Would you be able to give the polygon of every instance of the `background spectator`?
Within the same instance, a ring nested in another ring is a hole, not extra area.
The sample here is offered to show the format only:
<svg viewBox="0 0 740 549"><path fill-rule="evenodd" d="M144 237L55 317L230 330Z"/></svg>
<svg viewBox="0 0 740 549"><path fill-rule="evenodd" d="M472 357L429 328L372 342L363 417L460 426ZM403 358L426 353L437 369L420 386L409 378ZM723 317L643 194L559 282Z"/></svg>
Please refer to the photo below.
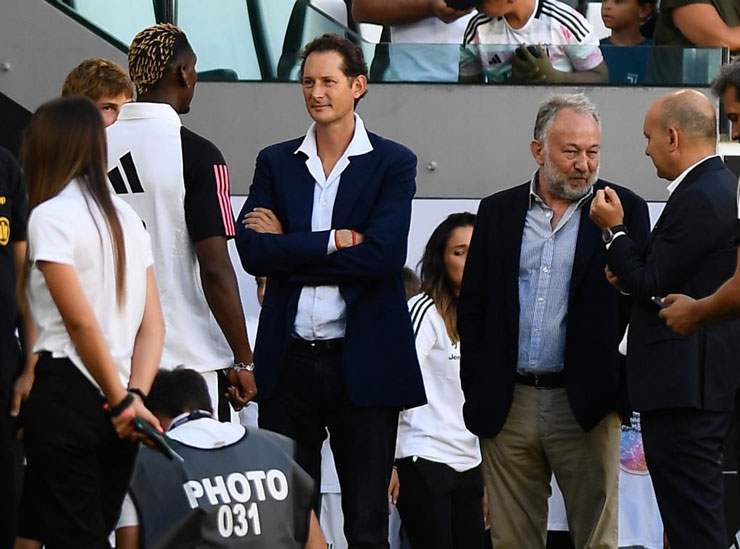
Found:
<svg viewBox="0 0 740 549"><path fill-rule="evenodd" d="M647 48L653 41L642 34L643 23L652 17L656 8L656 0L604 0L601 5L601 12L603 21L606 27L611 29L611 35L601 40L602 50L609 72L609 81L613 84L627 84L634 85L643 83L651 49Z"/></svg>
<svg viewBox="0 0 740 549"><path fill-rule="evenodd" d="M18 489L22 473L21 460L15 439L16 423L21 403L30 393L34 375L35 355L32 350L35 339L35 330L25 294L18 295L18 300L24 303L19 309L16 298L16 283L23 276L27 254L27 222L28 212L26 191L19 166L9 151L0 146L0 471L0 484L8 489L0 499L0 516L4 517L0 524L0 546L12 547L17 525ZM20 348L16 332L17 328L20 335Z"/></svg>
<svg viewBox="0 0 740 549"><path fill-rule="evenodd" d="M416 295L420 292L421 288L421 283L419 278L413 270L405 266L402 270L402 276L404 284L405 294L408 299Z"/></svg>
<svg viewBox="0 0 740 549"><path fill-rule="evenodd" d="M660 0L660 11L655 31L654 40L656 45L695 47L724 47L735 53L740 52L740 3L736 0Z"/></svg>
<svg viewBox="0 0 740 549"><path fill-rule="evenodd" d="M459 364L460 346L457 324L457 302L475 217L468 212L449 215L433 232L427 244L421 264L422 293L410 299L409 304L416 340L416 346L428 401L427 405L402 412L399 417L399 430L396 448L396 463L400 486L396 502L403 526L412 547L431 549L473 549L483 547L483 487L480 465L481 459L478 438L466 429L462 414L464 398L460 384Z"/></svg>
<svg viewBox="0 0 740 549"><path fill-rule="evenodd" d="M608 73L598 46L598 40L589 22L576 10L557 0L478 0L477 5L478 13L471 19L466 30L461 54L459 78L461 82L522 83L599 83L608 81ZM469 0L448 0L452 6Z"/></svg>
<svg viewBox="0 0 740 549"><path fill-rule="evenodd" d="M466 25L472 16L471 7L452 8L443 0L352 0L352 12L354 21L384 25L382 41L376 48L371 73L373 77L388 81L398 81L457 82L459 53L457 45L462 43Z"/></svg>
<svg viewBox="0 0 740 549"><path fill-rule="evenodd" d="M112 61L100 58L92 58L82 62L70 72L63 83L62 96L81 95L90 98L96 105L100 109L105 127L109 126L117 120L120 110L123 105L132 101L134 94L134 87L124 69Z"/></svg>

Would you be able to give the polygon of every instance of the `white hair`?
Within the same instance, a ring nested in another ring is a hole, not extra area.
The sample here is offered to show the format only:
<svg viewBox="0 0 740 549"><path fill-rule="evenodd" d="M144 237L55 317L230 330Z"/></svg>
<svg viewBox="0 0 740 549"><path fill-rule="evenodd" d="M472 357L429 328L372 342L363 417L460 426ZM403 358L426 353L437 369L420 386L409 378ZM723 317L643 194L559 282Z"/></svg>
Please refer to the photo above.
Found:
<svg viewBox="0 0 740 549"><path fill-rule="evenodd" d="M576 93L574 94L558 94L550 96L539 108L536 119L534 129L534 139L546 146L547 140L551 126L557 114L562 110L569 109L581 114L592 116L600 129L601 125L600 117L596 107L586 95L582 93Z"/></svg>

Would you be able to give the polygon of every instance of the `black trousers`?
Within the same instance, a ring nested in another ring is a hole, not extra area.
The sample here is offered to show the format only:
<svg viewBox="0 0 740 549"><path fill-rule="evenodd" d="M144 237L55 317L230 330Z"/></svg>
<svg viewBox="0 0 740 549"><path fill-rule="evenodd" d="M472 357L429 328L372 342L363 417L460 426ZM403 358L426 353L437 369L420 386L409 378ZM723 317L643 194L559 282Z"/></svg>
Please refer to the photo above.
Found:
<svg viewBox="0 0 740 549"><path fill-rule="evenodd" d="M687 408L641 412L642 436L646 458L661 515L671 549L724 549L728 546L724 510L722 467L723 444L729 430L732 414L728 412L710 412Z"/></svg>
<svg viewBox="0 0 740 549"><path fill-rule="evenodd" d="M352 404L348 398L342 378L341 349L325 352L291 348L282 367L280 379L275 392L269 400L260 402L259 421L260 427L286 435L296 441L296 460L316 482L314 504L318 514L321 467L321 447L328 429L342 494L345 535L350 549L388 549L388 502L387 489L393 464L399 409L392 407L362 407Z"/></svg>
<svg viewBox="0 0 740 549"><path fill-rule="evenodd" d="M409 539L412 549L482 549L484 540L484 527L482 507L483 487L480 466L464 472L458 472L444 464L421 459L406 458L397 461L400 488L397 506L404 529Z"/></svg>
<svg viewBox="0 0 740 549"><path fill-rule="evenodd" d="M13 385L20 366L20 356L15 341L6 342L0 336L0 488L0 543L0 547L12 547L16 533L18 514L18 488L22 470L19 466L19 444L14 440L15 428L15 420L9 416Z"/></svg>
<svg viewBox="0 0 740 549"><path fill-rule="evenodd" d="M122 502L128 486L137 449L136 445L118 438L107 414L102 408L104 400L97 388L67 359L53 359L47 354L42 354L37 365L34 384L24 415L27 467L21 507L20 536L42 541L47 549L96 549L109 547L108 536L117 522Z"/></svg>

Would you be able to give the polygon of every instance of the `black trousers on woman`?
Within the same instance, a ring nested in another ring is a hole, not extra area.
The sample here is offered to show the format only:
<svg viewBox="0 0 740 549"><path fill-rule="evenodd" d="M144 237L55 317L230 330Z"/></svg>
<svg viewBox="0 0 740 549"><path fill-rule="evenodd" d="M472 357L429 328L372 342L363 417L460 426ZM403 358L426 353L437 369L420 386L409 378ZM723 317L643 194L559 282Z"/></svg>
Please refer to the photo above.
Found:
<svg viewBox="0 0 740 549"><path fill-rule="evenodd" d="M118 519L122 502L128 486L138 446L118 438L107 413L103 410L104 398L98 389L66 358L56 359L44 352L37 363L33 388L24 410L24 436L27 459L27 467L21 507L19 536L42 541L47 549L100 549L109 547L108 538Z"/></svg>
<svg viewBox="0 0 740 549"><path fill-rule="evenodd" d="M408 537L412 549L483 549L484 527L482 507L483 487L481 472L479 466L467 471L459 472L444 464L421 459L405 458L397 461L400 490L397 505L403 527Z"/></svg>

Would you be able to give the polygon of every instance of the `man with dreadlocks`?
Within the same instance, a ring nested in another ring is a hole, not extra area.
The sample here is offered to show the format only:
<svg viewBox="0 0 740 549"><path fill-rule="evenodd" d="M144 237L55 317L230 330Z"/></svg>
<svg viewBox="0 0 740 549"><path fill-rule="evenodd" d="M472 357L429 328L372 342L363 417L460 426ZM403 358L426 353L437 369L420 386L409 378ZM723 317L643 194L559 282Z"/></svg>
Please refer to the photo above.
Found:
<svg viewBox="0 0 740 549"><path fill-rule="evenodd" d="M228 168L219 149L209 141L182 126L179 115L188 113L196 82L196 57L183 31L171 24L159 24L143 30L136 35L129 49L129 72L138 94L138 101L123 106L116 124L108 128L108 152L109 178L112 188L138 212L151 235L156 273L159 283L166 326L162 368L169 369L182 365L200 372L206 379L213 405L222 421L232 419L226 395L239 410L257 394L252 371L252 352L249 344L235 275L227 250L227 240L235 235L235 224L230 204Z"/></svg>

